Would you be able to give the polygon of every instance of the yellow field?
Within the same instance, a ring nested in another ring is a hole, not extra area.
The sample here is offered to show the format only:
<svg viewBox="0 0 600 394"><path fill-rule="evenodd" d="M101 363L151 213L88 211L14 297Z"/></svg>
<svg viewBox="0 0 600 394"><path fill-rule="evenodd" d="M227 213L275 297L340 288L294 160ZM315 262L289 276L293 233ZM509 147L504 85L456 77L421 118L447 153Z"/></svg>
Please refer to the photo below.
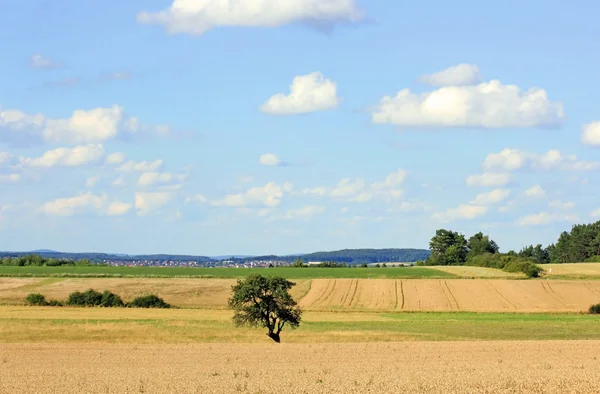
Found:
<svg viewBox="0 0 600 394"><path fill-rule="evenodd" d="M299 302L302 307L308 310L379 310L402 311L466 311L489 312L571 312L586 311L592 303L600 303L600 281L555 281L538 280L534 281L516 280L469 280L465 279L443 280L414 279L410 280L368 279L353 280L349 279L313 279L309 292Z"/></svg>
<svg viewBox="0 0 600 394"><path fill-rule="evenodd" d="M433 269L450 273L463 278L504 278L508 279L512 278L516 279L527 277L521 273L511 273L503 271L499 269L469 266L427 266L419 268Z"/></svg>
<svg viewBox="0 0 600 394"><path fill-rule="evenodd" d="M575 263L571 264L551 264L543 265L543 267L546 272L547 277L557 276L574 277L582 277L591 276L600 277L600 263ZM550 268L552 271L550 274Z"/></svg>
<svg viewBox="0 0 600 394"><path fill-rule="evenodd" d="M171 278L157 279L137 278L0 278L0 303L7 304L22 304L25 297L30 293L42 293L48 299L58 299L65 300L71 292L82 291L92 288L101 291L107 289L119 295L126 301L148 292L156 293L169 303L181 307L225 308L228 298L231 294L231 286L237 282L233 279L193 279ZM300 298L306 294L310 285L310 280L295 280L296 285L291 293L296 298Z"/></svg>
<svg viewBox="0 0 600 394"><path fill-rule="evenodd" d="M0 393L63 393L265 393L301 392L306 393L399 393L404 392L427 393L597 393L600 389L600 341L519 341L491 342L425 342L349 344L222 344L178 345L134 345L0 344Z"/></svg>
<svg viewBox="0 0 600 394"><path fill-rule="evenodd" d="M575 312L586 311L590 305L600 302L600 281L542 280L484 280L454 279L450 280L422 279L395 280L391 279L315 279L298 281L291 293L305 310L406 311L465 311L488 312ZM91 287L100 290L108 289L120 295L127 300L147 292L156 292L168 302L179 307L214 309L224 309L234 280L224 279L181 279L177 278L159 279L131 278L0 278L0 303L11 305L21 304L28 293L40 292L50 299L66 299L69 293L76 290L85 290Z"/></svg>

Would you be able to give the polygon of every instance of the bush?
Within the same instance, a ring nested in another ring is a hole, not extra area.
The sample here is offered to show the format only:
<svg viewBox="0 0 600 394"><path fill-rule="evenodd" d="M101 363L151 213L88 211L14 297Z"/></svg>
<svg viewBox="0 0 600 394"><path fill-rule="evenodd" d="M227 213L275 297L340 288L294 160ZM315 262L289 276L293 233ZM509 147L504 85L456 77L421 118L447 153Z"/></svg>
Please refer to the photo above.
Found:
<svg viewBox="0 0 600 394"><path fill-rule="evenodd" d="M107 290L101 293L92 289L82 292L77 291L70 294L66 304L71 306L100 307L123 307L124 303L121 298L121 297Z"/></svg>
<svg viewBox="0 0 600 394"><path fill-rule="evenodd" d="M528 278L537 277L543 271L540 267L533 263L527 260L514 260L507 263L504 267L504 271L509 272L515 272L513 273L520 272L525 273Z"/></svg>
<svg viewBox="0 0 600 394"><path fill-rule="evenodd" d="M44 306L48 305L48 303L44 295L37 293L30 293L26 298L26 302L28 305L35 306Z"/></svg>
<svg viewBox="0 0 600 394"><path fill-rule="evenodd" d="M592 314L600 314L600 304L594 304L596 305L591 305L589 309L589 313Z"/></svg>
<svg viewBox="0 0 600 394"><path fill-rule="evenodd" d="M158 296L153 294L142 296L137 297L127 305L128 307L139 308L170 308L171 306Z"/></svg>
<svg viewBox="0 0 600 394"><path fill-rule="evenodd" d="M62 301L56 300L51 300L46 304L49 306L56 306L60 307L64 305Z"/></svg>

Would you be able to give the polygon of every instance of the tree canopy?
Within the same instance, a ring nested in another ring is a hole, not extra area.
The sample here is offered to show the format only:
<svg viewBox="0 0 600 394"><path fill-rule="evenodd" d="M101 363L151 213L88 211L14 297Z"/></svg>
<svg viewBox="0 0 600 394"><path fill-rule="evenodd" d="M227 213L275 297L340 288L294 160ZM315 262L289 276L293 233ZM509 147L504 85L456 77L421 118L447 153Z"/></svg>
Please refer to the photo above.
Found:
<svg viewBox="0 0 600 394"><path fill-rule="evenodd" d="M286 324L293 328L297 328L300 324L302 311L288 291L296 284L284 278L275 276L265 277L261 275L255 274L243 279L239 279L236 285L232 286L232 296L227 303L234 311L233 322L237 326L264 327L268 329L267 335L276 342L280 343L280 333Z"/></svg>

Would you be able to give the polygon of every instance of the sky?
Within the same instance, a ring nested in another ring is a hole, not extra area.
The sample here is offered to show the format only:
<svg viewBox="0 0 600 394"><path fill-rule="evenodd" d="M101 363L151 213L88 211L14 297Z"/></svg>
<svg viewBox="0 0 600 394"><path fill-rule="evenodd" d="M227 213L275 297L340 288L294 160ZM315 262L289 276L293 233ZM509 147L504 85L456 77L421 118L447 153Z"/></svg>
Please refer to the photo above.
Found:
<svg viewBox="0 0 600 394"><path fill-rule="evenodd" d="M0 167L0 250L24 251L44 248L68 252L207 254L287 254L348 248L426 248L436 229L447 228L469 236L482 230L506 251L537 243L550 244L574 224L600 220L600 28L597 19L600 3L590 0L471 1L313 0L133 0L124 2L52 0L4 1L0 7Z"/></svg>

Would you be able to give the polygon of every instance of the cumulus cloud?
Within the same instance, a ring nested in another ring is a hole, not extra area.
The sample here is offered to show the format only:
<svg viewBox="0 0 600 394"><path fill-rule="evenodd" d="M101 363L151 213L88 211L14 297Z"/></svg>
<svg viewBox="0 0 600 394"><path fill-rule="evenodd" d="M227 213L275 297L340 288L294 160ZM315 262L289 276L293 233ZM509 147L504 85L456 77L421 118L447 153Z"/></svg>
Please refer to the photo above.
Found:
<svg viewBox="0 0 600 394"><path fill-rule="evenodd" d="M326 187L322 186L313 188L307 188L302 191L302 194L317 197L323 197L328 196L335 199L351 202L367 202L377 198L389 201L399 199L403 194L403 190L399 188L407 177L407 171L399 169L390 174L381 182L377 182L370 184L366 183L364 179L357 179L345 178L332 187Z"/></svg>
<svg viewBox="0 0 600 394"><path fill-rule="evenodd" d="M259 161L260 164L266 166L278 166L282 163L280 158L277 155L269 153L267 153L260 156Z"/></svg>
<svg viewBox="0 0 600 394"><path fill-rule="evenodd" d="M105 153L103 146L99 144L94 145L89 145L77 146L73 148L59 148L45 152L41 157L35 158L27 158L21 157L20 160L21 165L31 167L44 167L46 168L58 166L68 166L73 167L86 165L98 162L104 157Z"/></svg>
<svg viewBox="0 0 600 394"><path fill-rule="evenodd" d="M125 160L125 156L123 153L117 152L115 153L109 154L106 158L105 163L109 165L115 165L122 164Z"/></svg>
<svg viewBox="0 0 600 394"><path fill-rule="evenodd" d="M327 79L319 72L315 72L310 74L295 77L290 88L290 93L286 95L282 93L277 94L268 99L261 107L262 112L274 115L287 115L300 114L321 111L336 108L341 99L337 97L337 88L335 83Z"/></svg>
<svg viewBox="0 0 600 394"><path fill-rule="evenodd" d="M508 173L498 173L487 172L477 175L472 175L466 178L465 182L469 186L503 186L511 182L512 176Z"/></svg>
<svg viewBox="0 0 600 394"><path fill-rule="evenodd" d="M490 128L542 128L559 126L565 118L562 104L550 100L545 90L537 88L523 89L514 85L505 85L496 80L472 86L449 86L421 94L412 93L409 89L400 90L395 96L386 96L371 110L372 122L376 124L391 124L400 126L467 127Z"/></svg>
<svg viewBox="0 0 600 394"><path fill-rule="evenodd" d="M304 23L320 26L332 26L341 22L358 22L364 18L364 14L357 6L353 0L270 0L246 1L214 0L174 0L170 7L158 12L151 12L143 11L137 14L137 22L145 24L156 24L164 26L168 33L184 33L198 36L213 28L222 27L265 27L272 28L294 23Z"/></svg>
<svg viewBox="0 0 600 394"><path fill-rule="evenodd" d="M186 176L182 174L176 174L168 172L146 172L142 173L137 182L137 186L147 186L162 185L169 184L175 182L179 182L185 180Z"/></svg>
<svg viewBox="0 0 600 394"><path fill-rule="evenodd" d="M488 212L488 207L482 205L462 204L457 207L449 209L443 212L438 212L433 214L432 218L441 222L450 222L460 220L471 220L475 219L484 215Z"/></svg>
<svg viewBox="0 0 600 394"><path fill-rule="evenodd" d="M473 201L470 202L471 205L489 205L499 203L507 199L510 194L510 190L506 189L495 189L490 192L478 194Z"/></svg>
<svg viewBox="0 0 600 394"><path fill-rule="evenodd" d="M81 193L74 197L65 198L61 198L45 203L42 208L43 212L49 215L60 216L72 216L72 215L90 210L100 210L106 202L106 196L98 196L89 192L87 193Z"/></svg>
<svg viewBox="0 0 600 394"><path fill-rule="evenodd" d="M462 86L475 84L480 81L479 67L475 65L463 63L455 66L450 67L442 71L428 75L424 75L419 78L420 82L434 86L440 87L447 86Z"/></svg>
<svg viewBox="0 0 600 394"><path fill-rule="evenodd" d="M566 201L554 200L549 202L549 207L562 210L570 210L574 208L575 208L576 204L574 202Z"/></svg>
<svg viewBox="0 0 600 394"><path fill-rule="evenodd" d="M326 210L326 208L322 206L309 205L300 208L287 210L284 215L272 217L273 220L291 220L295 219L306 220L310 219L315 216L324 213Z"/></svg>
<svg viewBox="0 0 600 394"><path fill-rule="evenodd" d="M20 174L12 173L10 174L0 174L0 183L16 183L20 181L21 177L21 175Z"/></svg>
<svg viewBox="0 0 600 394"><path fill-rule="evenodd" d="M138 162L131 160L124 163L117 168L117 171L126 172L151 172L155 171L159 169L163 166L163 160L158 159L153 161L142 161Z"/></svg>
<svg viewBox="0 0 600 394"><path fill-rule="evenodd" d="M30 58L29 64L32 68L43 69L52 69L61 67L60 64L55 62L39 53L34 53Z"/></svg>
<svg viewBox="0 0 600 394"><path fill-rule="evenodd" d="M119 216L123 215L127 213L131 210L133 204L121 202L112 202L108 207L106 212L108 216Z"/></svg>
<svg viewBox="0 0 600 394"><path fill-rule="evenodd" d="M91 188L95 186L96 184L100 179L100 177L96 176L92 177L90 177L86 179L86 187Z"/></svg>
<svg viewBox="0 0 600 394"><path fill-rule="evenodd" d="M524 193L526 197L535 198L545 197L546 193L545 191L540 185L536 185L526 190Z"/></svg>
<svg viewBox="0 0 600 394"><path fill-rule="evenodd" d="M572 214L561 214L557 213L541 212L542 213L528 215L520 218L516 221L517 225L522 226L533 226L544 225L549 224L553 222L576 222L580 220L576 215Z"/></svg>
<svg viewBox="0 0 600 394"><path fill-rule="evenodd" d="M46 143L57 143L74 144L103 142L115 138L118 134L126 138L133 138L137 135L148 134L164 135L169 133L168 127L162 126L143 126L137 118L126 115L122 107L116 105L108 108L97 108L89 110L75 110L69 118L55 119L48 118L42 114L27 114L19 110L0 110L0 137L9 142L21 143L25 140L39 140ZM9 131L2 133L2 129Z"/></svg>
<svg viewBox="0 0 600 394"><path fill-rule="evenodd" d="M596 162L579 160L576 155L565 155L558 150L550 150L543 154L514 149L507 148L497 153L491 153L485 159L482 166L485 170L494 171L536 170L543 171L557 170L572 171L590 171L600 168L600 162Z"/></svg>
<svg viewBox="0 0 600 394"><path fill-rule="evenodd" d="M139 192L135 194L135 203L134 205L137 211L137 214L141 216L147 215L152 212L166 205L172 198L172 194L168 192Z"/></svg>
<svg viewBox="0 0 600 394"><path fill-rule="evenodd" d="M292 190L292 184L287 182L282 185L280 185L275 182L271 182L261 187L253 187L243 193L226 195L223 199L211 201L209 203L214 206L238 207L257 206L263 205L269 207L275 207L279 205L284 195ZM201 199L197 198L198 201L203 202Z"/></svg>
<svg viewBox="0 0 600 394"><path fill-rule="evenodd" d="M600 121L596 121L585 125L582 128L581 138L581 142L587 145L600 146Z"/></svg>
<svg viewBox="0 0 600 394"><path fill-rule="evenodd" d="M591 213L590 215L595 218L598 217L600 217L600 208L592 212Z"/></svg>

